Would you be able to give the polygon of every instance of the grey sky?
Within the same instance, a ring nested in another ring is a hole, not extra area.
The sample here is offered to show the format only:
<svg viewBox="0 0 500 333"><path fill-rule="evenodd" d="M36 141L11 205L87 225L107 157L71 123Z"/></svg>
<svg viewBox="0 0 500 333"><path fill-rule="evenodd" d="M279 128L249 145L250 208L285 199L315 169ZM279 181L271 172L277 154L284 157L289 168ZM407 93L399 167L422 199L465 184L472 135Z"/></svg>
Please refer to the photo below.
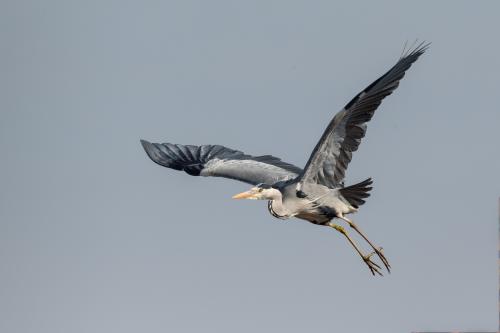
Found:
<svg viewBox="0 0 500 333"><path fill-rule="evenodd" d="M0 139L0 331L9 333L102 332L371 332L398 333L427 329L494 329L497 325L497 198L500 193L498 78L500 68L498 2L391 2L335 4L331 1L2 1L0 5ZM375 241L383 245L395 272L389 276L374 279L339 233L298 220L280 221L269 215L264 202L230 200L232 195L248 188L245 184L224 180L193 177L154 165L142 150L138 139L190 144L219 143L253 154L273 154L302 167L328 121L347 101L396 62L405 41L419 38L433 42L431 48L411 69L396 92L386 99L369 125L368 134L347 171L348 183L374 177L374 192L355 219Z"/></svg>

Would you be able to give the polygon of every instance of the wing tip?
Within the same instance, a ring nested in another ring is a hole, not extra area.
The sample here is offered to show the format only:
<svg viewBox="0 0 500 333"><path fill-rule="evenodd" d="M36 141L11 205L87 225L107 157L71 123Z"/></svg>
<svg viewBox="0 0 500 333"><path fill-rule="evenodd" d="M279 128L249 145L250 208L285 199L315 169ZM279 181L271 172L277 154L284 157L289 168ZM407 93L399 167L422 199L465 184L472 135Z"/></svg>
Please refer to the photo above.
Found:
<svg viewBox="0 0 500 333"><path fill-rule="evenodd" d="M140 142L143 148L146 149L146 147L147 147L152 144L148 141L143 139L140 139Z"/></svg>
<svg viewBox="0 0 500 333"><path fill-rule="evenodd" d="M146 140L142 139L140 139L140 142L144 150L149 158L154 162L161 165L160 160L156 154L158 150L154 145L154 144Z"/></svg>
<svg viewBox="0 0 500 333"><path fill-rule="evenodd" d="M140 139L140 142L143 148L150 158L152 158L151 153L154 147L154 145L150 142L146 140L142 139Z"/></svg>
<svg viewBox="0 0 500 333"><path fill-rule="evenodd" d="M407 48L407 42L405 42L402 53L401 54L400 59L406 58L414 56L418 57L425 53L432 43L433 42L428 42L424 40L419 43L417 38L412 44L412 45Z"/></svg>

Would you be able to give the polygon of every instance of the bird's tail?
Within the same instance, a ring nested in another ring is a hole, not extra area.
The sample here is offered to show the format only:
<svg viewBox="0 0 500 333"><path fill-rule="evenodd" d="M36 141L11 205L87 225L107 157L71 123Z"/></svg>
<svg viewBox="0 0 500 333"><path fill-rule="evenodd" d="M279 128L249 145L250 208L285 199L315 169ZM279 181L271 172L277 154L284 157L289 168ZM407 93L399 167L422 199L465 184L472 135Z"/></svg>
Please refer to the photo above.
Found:
<svg viewBox="0 0 500 333"><path fill-rule="evenodd" d="M339 190L340 194L355 208L357 208L366 202L363 199L370 196L369 192L372 188L370 185L373 183L371 177L361 182L344 188Z"/></svg>

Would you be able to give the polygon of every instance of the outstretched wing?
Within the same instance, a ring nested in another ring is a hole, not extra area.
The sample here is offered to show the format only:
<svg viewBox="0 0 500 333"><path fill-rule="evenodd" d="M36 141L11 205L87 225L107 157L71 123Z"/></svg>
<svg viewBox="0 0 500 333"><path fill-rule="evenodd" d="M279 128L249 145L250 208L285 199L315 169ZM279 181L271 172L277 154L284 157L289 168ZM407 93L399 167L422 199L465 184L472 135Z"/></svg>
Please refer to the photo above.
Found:
<svg viewBox="0 0 500 333"><path fill-rule="evenodd" d="M165 167L177 170L182 170L191 175L196 176L206 176L223 177L237 180L254 185L263 183L271 185L279 181L287 180L296 178L303 170L278 158L270 155L258 156L247 155L240 151L235 150L219 145L204 145L200 146L165 143L151 143L141 139L141 144L150 158L156 163Z"/></svg>
<svg viewBox="0 0 500 333"><path fill-rule="evenodd" d="M299 184L305 182L318 183L333 188L342 184L345 175L345 171L352 157L352 152L356 151L366 131L367 123L372 117L375 111L385 97L391 94L398 86L405 73L411 66L425 51L429 45L422 43L412 50L405 53L391 69L357 95L339 112L335 116L329 124L313 151L305 167Z"/></svg>

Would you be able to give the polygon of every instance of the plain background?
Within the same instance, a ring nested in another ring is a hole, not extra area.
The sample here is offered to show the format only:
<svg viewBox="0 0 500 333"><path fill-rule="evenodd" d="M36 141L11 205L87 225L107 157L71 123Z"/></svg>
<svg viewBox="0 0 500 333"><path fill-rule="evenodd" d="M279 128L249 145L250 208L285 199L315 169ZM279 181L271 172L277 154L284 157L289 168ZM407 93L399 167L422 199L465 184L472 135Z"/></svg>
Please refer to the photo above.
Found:
<svg viewBox="0 0 500 333"><path fill-rule="evenodd" d="M500 61L498 40L500 4L496 1L385 2L281 1L2 1L0 7L0 155L0 331L9 333L104 332L367 332L400 333L418 330L497 329L497 199L500 193L499 171L500 113L498 106ZM373 240L385 247L394 274L375 279L340 234L299 220L279 221L268 214L265 202L230 200L232 195L247 189L247 185L223 179L196 178L152 164L143 151L138 139L189 144L222 144L253 154L273 154L302 167L329 120L347 101L396 62L406 41L431 40L432 47L409 71L396 92L385 100L369 125L368 134L347 171L347 184L374 177L373 195L354 218Z"/></svg>

